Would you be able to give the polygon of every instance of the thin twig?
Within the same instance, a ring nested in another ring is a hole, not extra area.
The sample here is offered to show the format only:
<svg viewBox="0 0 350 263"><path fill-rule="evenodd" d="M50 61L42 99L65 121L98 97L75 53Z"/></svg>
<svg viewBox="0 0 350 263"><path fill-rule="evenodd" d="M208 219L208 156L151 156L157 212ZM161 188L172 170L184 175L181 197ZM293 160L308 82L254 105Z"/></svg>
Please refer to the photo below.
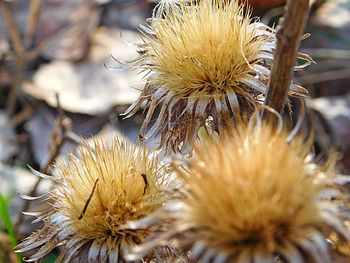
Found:
<svg viewBox="0 0 350 263"><path fill-rule="evenodd" d="M287 100L288 92L291 84L292 76L292 69L295 64L301 38L307 19L309 11L309 0L288 0L285 9L285 14L278 27L276 35L277 43L274 62L272 68L272 74L268 93L266 99L265 104L273 108L278 112L283 113ZM266 112L266 117L268 117L270 113Z"/></svg>
<svg viewBox="0 0 350 263"><path fill-rule="evenodd" d="M71 130L70 121L67 121L68 117L65 116L63 110L61 109L58 94L56 94L58 115L56 119L56 124L52 131L50 140L51 144L51 148L48 159L46 163L40 170L41 173L48 174L50 168L58 157L61 150L66 141L65 132ZM28 195L31 196L35 196L42 179L41 177L38 177L36 182L32 188ZM18 233L19 228L22 224L24 220L24 214L20 214L17 222L15 227ZM21 211L28 211L30 207L31 203L30 201L26 200L22 206Z"/></svg>
<svg viewBox="0 0 350 263"><path fill-rule="evenodd" d="M31 45L37 24L37 23L39 16L40 8L41 4L41 0L31 0L31 3L28 16L27 23L26 36L25 34L24 43L25 47L27 48Z"/></svg>
<svg viewBox="0 0 350 263"><path fill-rule="evenodd" d="M313 57L328 59L329 58L330 59L349 60L350 58L350 50L339 49L327 48L305 48L300 51Z"/></svg>
<svg viewBox="0 0 350 263"><path fill-rule="evenodd" d="M11 38L15 51L17 55L21 55L24 51L24 47L23 46L18 28L14 20L14 17L11 12L10 6L10 2L4 0L0 0L0 3L5 22Z"/></svg>
<svg viewBox="0 0 350 263"><path fill-rule="evenodd" d="M91 200L96 189L97 184L99 180L99 179L98 177L95 181L94 185L90 194L87 200L79 217L78 216L78 220L81 220L86 212L89 204Z"/></svg>
<svg viewBox="0 0 350 263"><path fill-rule="evenodd" d="M50 153L49 158L45 165L40 170L41 173L48 174L50 168L58 156L63 145L64 145L65 141L66 140L61 140L56 146L52 152ZM28 195L31 196L35 196L38 188L42 180L42 178L38 176L35 183L30 191ZM24 220L24 215L25 214L21 213L15 226L16 232L18 232L19 228L22 224ZM26 200L23 205L21 209L21 211L28 211L30 207L31 203L30 201Z"/></svg>
<svg viewBox="0 0 350 263"><path fill-rule="evenodd" d="M305 85L319 83L337 80L350 78L350 69L346 68L345 69L329 71L310 74L303 76L297 78L296 81L299 85Z"/></svg>
<svg viewBox="0 0 350 263"><path fill-rule="evenodd" d="M28 61L32 61L38 58L42 52L45 47L56 40L59 36L65 33L69 30L74 26L77 26L81 24L85 23L88 18L84 18L77 21L72 22L56 30L44 39L37 43L36 44L34 48L32 50L28 51L27 57Z"/></svg>
<svg viewBox="0 0 350 263"><path fill-rule="evenodd" d="M16 60L16 67L14 75L14 81L9 93L6 107L6 111L10 117L16 110L16 106L18 95L18 90L23 80L24 76L24 72L26 65L25 58L23 57L18 57Z"/></svg>
<svg viewBox="0 0 350 263"><path fill-rule="evenodd" d="M14 20L14 16L11 12L10 3L4 0L0 0L1 9L4 16L4 18L7 28L8 32L9 32L16 56L16 68L14 76L14 82L9 94L8 98L7 107L7 111L9 115L13 115L12 114L15 110L18 93L17 89L22 81L25 67L26 63L26 52L21 39L19 30Z"/></svg>
<svg viewBox="0 0 350 263"><path fill-rule="evenodd" d="M19 112L10 119L10 124L12 127L16 127L24 122L35 112L36 106L31 104L28 104L23 110Z"/></svg>

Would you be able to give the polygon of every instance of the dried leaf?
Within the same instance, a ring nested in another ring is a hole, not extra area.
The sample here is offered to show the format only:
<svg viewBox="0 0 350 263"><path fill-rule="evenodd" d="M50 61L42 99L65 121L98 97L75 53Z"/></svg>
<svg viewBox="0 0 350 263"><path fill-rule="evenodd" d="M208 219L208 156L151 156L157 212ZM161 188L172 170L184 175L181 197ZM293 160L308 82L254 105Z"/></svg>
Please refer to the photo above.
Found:
<svg viewBox="0 0 350 263"><path fill-rule="evenodd" d="M141 89L143 85L140 75L135 72L126 71L120 72L109 70L104 65L110 55L123 59L127 59L136 56L133 50L129 48L122 41L121 36L126 39L135 41L137 34L129 31L109 30L101 28L94 36L93 44L87 60L80 63L74 64L64 61L53 61L52 63L42 66L33 78L33 83L27 83L23 86L25 93L38 99L46 101L50 106L56 106L55 92L59 94L62 108L67 111L94 115L103 113L109 110L116 105L120 105L129 104L135 100L140 92L136 89ZM110 66L113 67L113 62L109 62Z"/></svg>

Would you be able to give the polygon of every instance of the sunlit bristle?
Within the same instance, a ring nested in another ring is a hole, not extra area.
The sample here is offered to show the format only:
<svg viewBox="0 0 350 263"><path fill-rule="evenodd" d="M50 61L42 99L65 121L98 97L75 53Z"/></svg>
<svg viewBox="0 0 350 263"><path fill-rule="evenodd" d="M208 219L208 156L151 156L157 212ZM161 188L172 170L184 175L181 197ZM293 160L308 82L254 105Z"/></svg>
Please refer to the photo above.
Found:
<svg viewBox="0 0 350 263"><path fill-rule="evenodd" d="M166 167L159 163L156 155L152 154L145 149L132 146L125 140L115 138L112 146L108 146L101 142L95 142L93 149L87 146L80 149L79 155L70 155L67 163L57 163L58 174L57 183L54 190L49 194L52 200L52 208L40 214L39 219L44 222L42 228L37 232L31 235L16 248L20 253L36 249L40 249L30 256L28 260L38 260L43 258L52 250L57 247L62 248L59 258L68 262L75 256L82 262L89 260L93 262L118 262L122 262L129 249L137 244L141 243L150 233L150 229L138 229L130 230L124 225L130 220L140 219L150 214L162 206L170 197L170 190L176 186L176 182ZM154 256L152 251L144 259L152 259Z"/></svg>
<svg viewBox="0 0 350 263"><path fill-rule="evenodd" d="M184 184L180 197L164 206L157 215L154 225L169 221L168 231L138 247L134 252L140 255L152 247L167 243L171 244L181 253L187 253L193 262L328 262L334 262L332 257L340 251L335 247L349 246L350 234L346 226L350 216L342 212L341 206L348 201L348 196L342 192L342 187L335 184L336 175L330 170L305 160L310 147L297 137L293 142L287 143L288 134L277 132L264 124L262 127L253 129L242 128L222 140L206 143L195 148L195 157L184 162L184 170L177 162L174 167ZM331 235L336 242L330 240Z"/></svg>

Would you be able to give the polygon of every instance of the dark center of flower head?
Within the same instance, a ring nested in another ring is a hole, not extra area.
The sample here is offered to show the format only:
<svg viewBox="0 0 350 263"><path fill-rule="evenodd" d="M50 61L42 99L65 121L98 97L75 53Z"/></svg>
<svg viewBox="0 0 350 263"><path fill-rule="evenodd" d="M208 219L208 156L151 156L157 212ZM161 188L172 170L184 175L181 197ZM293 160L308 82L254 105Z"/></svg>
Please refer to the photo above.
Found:
<svg viewBox="0 0 350 263"><path fill-rule="evenodd" d="M235 231L237 233L240 232L238 236L233 237L227 236L228 240L227 240L221 244L225 247L238 249L239 248L258 248L262 249L267 252L271 253L275 253L282 244L283 244L284 240L288 239L292 228L292 226L288 223L283 220L279 222L275 222L271 221L260 224L255 225L257 226L247 227L237 232L237 228ZM214 229L210 231L215 231Z"/></svg>
<svg viewBox="0 0 350 263"><path fill-rule="evenodd" d="M263 242L265 242L263 238L259 236L257 236L253 235L255 236L251 236L241 239L243 240L236 241L232 241L232 243L230 245L237 247L238 246L244 246L242 247L251 246L255 246L260 245L265 243Z"/></svg>

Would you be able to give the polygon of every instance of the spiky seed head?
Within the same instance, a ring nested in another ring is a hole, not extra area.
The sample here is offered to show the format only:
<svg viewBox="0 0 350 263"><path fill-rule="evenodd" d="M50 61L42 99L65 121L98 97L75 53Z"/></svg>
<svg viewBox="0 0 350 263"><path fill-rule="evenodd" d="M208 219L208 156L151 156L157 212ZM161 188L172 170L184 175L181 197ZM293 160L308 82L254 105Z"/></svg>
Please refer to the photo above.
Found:
<svg viewBox="0 0 350 263"><path fill-rule="evenodd" d="M129 67L150 73L146 85L137 101L125 112L126 118L132 115L145 103L149 108L140 132L140 138L146 139L155 134L161 134L161 140L160 147L165 146L168 150L181 152L185 154L191 151L199 129L209 120L214 131L222 134L222 130L242 117L250 115L263 100L267 92L276 40L274 29L250 18L250 12L244 11L244 7L236 1L204 0L196 4L194 0L187 4L179 2L181 12L168 12L163 19L153 19L150 27L144 27L144 42L138 45L140 56L135 60L128 63ZM291 84L289 95L304 96L308 93L299 86ZM146 133L148 125L157 107L159 108L159 114L155 123ZM311 58L304 54L298 54L306 61L305 66L311 62Z"/></svg>
<svg viewBox="0 0 350 263"><path fill-rule="evenodd" d="M158 162L156 155L152 154L145 149L132 146L126 140L115 138L112 146L110 147L101 142L95 142L94 149L87 147L81 148L78 156L71 155L67 163L57 163L59 176L51 178L56 182L55 189L48 195L52 201L52 205L49 210L36 214L39 220L43 222L41 229L27 238L16 248L18 253L38 249L27 261L35 261L40 260L56 247L60 247L61 251L58 261L70 262L72 258L76 257L82 262L123 262L123 259L129 248L143 241L150 233L150 229L137 229L131 230L124 226L128 220L135 220L143 218L162 206L165 201L169 199L169 195L166 191L175 186L176 182L168 173L166 167ZM147 259L152 258L153 254L151 253L144 258Z"/></svg>
<svg viewBox="0 0 350 263"><path fill-rule="evenodd" d="M330 242L329 236L333 235L348 247L350 235L345 226L345 221L349 219L349 215L341 214L340 201L343 197L338 186L334 184L334 175L305 160L309 148L299 138L288 144L286 133L278 134L270 127L264 126L256 130L242 129L223 141L207 143L196 149L194 158L186 162L186 169L176 168L180 177L184 182L182 196L164 206L157 216L156 224L164 220L172 221L167 232L161 237L157 237L157 241L153 245L170 242L182 252L189 249L193 262L333 262L331 255L338 252ZM141 254L149 247L147 243L134 251Z"/></svg>

